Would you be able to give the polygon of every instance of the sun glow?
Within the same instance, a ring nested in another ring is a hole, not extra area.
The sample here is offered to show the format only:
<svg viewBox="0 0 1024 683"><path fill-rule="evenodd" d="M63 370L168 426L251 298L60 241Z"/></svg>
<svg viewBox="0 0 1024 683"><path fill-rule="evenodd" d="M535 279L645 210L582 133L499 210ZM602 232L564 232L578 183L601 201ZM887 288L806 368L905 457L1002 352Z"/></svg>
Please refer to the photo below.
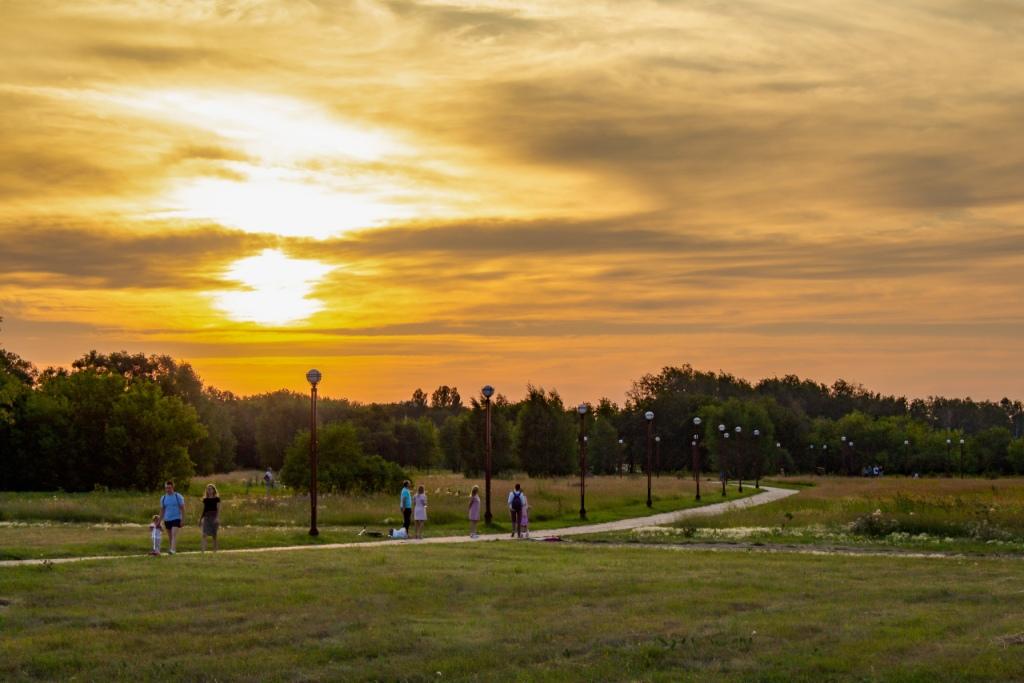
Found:
<svg viewBox="0 0 1024 683"><path fill-rule="evenodd" d="M293 98L243 92L168 90L110 95L107 100L152 118L198 129L211 136L212 156L195 159L200 166L172 181L159 202L164 216L213 221L250 232L272 232L279 235L324 238L354 229L416 216L418 190L403 178L399 169L413 158L413 149L385 132L339 121L321 106Z"/></svg>
<svg viewBox="0 0 1024 683"><path fill-rule="evenodd" d="M265 325L284 325L308 318L325 307L323 302L309 296L318 282L334 268L315 260L291 259L278 250L266 249L260 255L239 260L233 264L225 274L225 278L242 283L247 289L212 293L214 305L224 311L231 319L242 322L253 322Z"/></svg>

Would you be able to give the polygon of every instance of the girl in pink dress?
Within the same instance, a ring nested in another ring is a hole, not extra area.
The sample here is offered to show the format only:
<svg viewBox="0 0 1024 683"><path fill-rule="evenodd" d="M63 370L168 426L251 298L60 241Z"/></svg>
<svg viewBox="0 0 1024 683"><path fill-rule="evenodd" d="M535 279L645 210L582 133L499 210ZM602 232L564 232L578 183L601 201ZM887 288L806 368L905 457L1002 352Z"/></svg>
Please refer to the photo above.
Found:
<svg viewBox="0 0 1024 683"><path fill-rule="evenodd" d="M470 538L478 538L477 527L480 517L480 507L479 486L473 486L468 508L468 517L470 524Z"/></svg>
<svg viewBox="0 0 1024 683"><path fill-rule="evenodd" d="M528 503L524 503L521 511L520 520L520 532L523 537L529 538L529 531L528 527L529 515L528 511L529 507Z"/></svg>

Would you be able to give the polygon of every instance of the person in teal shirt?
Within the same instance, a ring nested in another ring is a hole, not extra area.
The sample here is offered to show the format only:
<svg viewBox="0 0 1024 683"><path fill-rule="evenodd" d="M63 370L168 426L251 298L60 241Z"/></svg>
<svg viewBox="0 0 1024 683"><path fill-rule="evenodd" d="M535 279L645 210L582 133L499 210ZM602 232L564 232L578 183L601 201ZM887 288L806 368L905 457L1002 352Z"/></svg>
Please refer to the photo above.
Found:
<svg viewBox="0 0 1024 683"><path fill-rule="evenodd" d="M400 507L403 517L403 525L408 535L411 521L412 507L412 496L410 490L411 483L405 479L400 496Z"/></svg>

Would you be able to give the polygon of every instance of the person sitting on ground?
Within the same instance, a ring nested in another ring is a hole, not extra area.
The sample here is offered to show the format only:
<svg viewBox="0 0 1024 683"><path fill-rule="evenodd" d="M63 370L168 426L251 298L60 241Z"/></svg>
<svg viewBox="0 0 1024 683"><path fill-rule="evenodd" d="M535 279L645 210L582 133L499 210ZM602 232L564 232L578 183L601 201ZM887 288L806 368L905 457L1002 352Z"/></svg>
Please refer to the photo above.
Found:
<svg viewBox="0 0 1024 683"><path fill-rule="evenodd" d="M512 532L510 537L521 536L520 523L521 514L526 502L526 497L519 483L516 483L513 490L509 493L508 502L512 525Z"/></svg>

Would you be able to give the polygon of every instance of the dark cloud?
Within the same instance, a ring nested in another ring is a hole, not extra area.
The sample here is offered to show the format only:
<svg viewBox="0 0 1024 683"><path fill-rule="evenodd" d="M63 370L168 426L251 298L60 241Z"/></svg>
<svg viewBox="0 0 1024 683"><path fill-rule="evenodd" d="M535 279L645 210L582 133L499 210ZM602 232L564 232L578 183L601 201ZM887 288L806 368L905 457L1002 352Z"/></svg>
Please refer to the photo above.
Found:
<svg viewBox="0 0 1024 683"><path fill-rule="evenodd" d="M23 282L25 274L44 276L47 284L69 287L108 288L175 288L186 290L229 288L233 285L217 278L216 272L231 262L277 243L277 237L253 235L213 226L171 230L151 224L145 233L120 232L110 229L74 225L13 223L0 226L0 238L5 246L0 252L0 283Z"/></svg>

